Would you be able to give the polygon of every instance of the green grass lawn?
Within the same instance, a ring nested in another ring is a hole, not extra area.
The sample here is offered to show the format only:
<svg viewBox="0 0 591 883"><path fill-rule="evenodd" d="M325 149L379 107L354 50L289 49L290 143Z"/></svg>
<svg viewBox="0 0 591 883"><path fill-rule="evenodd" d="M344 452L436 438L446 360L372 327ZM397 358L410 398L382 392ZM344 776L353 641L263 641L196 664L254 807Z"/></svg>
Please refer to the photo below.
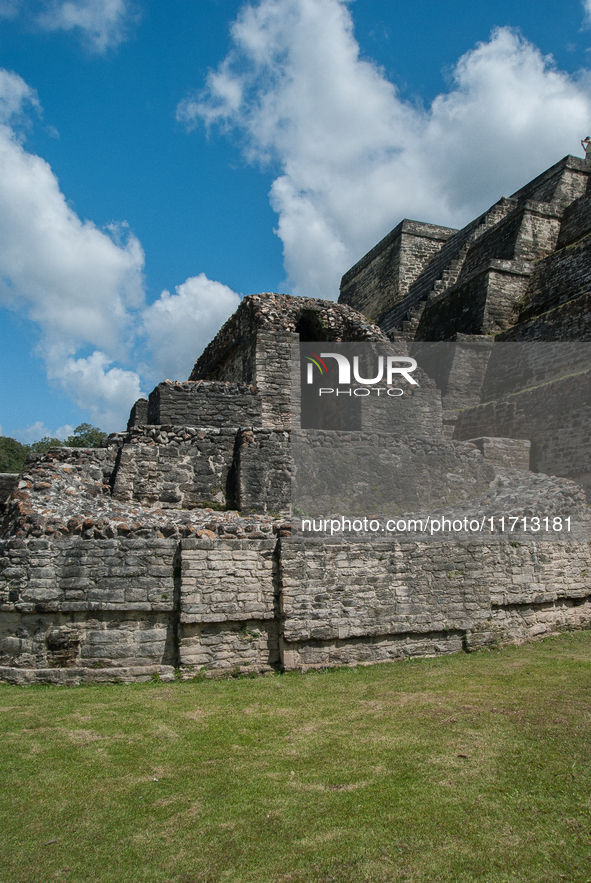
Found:
<svg viewBox="0 0 591 883"><path fill-rule="evenodd" d="M362 668L251 679L117 686L19 688L0 684L0 752L2 779L0 806L0 883L46 883L57 880L99 883L212 883L216 881L315 883L478 881L493 883L584 883L591 880L591 631L555 637L519 648Z"/></svg>

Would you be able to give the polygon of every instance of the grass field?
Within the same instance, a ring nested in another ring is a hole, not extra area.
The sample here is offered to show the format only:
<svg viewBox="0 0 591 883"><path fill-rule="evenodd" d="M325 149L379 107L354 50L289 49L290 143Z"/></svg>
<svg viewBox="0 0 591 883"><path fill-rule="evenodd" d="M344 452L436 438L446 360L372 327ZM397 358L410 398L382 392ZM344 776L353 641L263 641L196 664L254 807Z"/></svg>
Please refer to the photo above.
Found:
<svg viewBox="0 0 591 883"><path fill-rule="evenodd" d="M0 883L46 883L57 880L97 883L212 883L216 881L314 883L424 883L481 881L489 883L584 883L591 880L591 631L555 637L519 648L364 668L235 680L73 688L0 686L0 753L2 776L0 811Z"/></svg>

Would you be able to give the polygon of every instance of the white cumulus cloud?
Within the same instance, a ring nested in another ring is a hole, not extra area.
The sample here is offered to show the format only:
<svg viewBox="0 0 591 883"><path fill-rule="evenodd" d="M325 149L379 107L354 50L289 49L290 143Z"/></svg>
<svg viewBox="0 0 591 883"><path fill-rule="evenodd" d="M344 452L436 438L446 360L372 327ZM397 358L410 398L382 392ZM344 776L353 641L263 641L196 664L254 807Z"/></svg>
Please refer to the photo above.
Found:
<svg viewBox="0 0 591 883"><path fill-rule="evenodd" d="M18 440L25 444L30 444L45 438L56 438L60 440L64 440L74 433L74 426L67 424L52 431L45 425L43 421L37 421L25 428L15 432L14 435Z"/></svg>
<svg viewBox="0 0 591 883"><path fill-rule="evenodd" d="M53 0L47 9L38 16L37 21L45 29L51 31L61 30L78 32L92 51L101 54L110 48L115 47L127 38L130 24L137 19L128 0Z"/></svg>
<svg viewBox="0 0 591 883"><path fill-rule="evenodd" d="M14 435L21 443L30 444L33 442L45 437L58 437L53 433L52 433L42 421L37 421L25 428L15 432Z"/></svg>
<svg viewBox="0 0 591 883"><path fill-rule="evenodd" d="M560 71L529 42L508 28L500 28L457 62L449 92L439 95L428 109L403 100L378 66L360 57L347 0L261 0L255 5L245 4L232 27L230 53L208 77L205 90L182 101L176 115L190 127L200 122L240 130L247 159L275 162L280 170L269 196L279 219L277 232L283 243L286 270L294 293L336 298L341 274L404 216L454 226L460 225L579 146L580 135L591 128L591 100L585 84Z"/></svg>
<svg viewBox="0 0 591 883"><path fill-rule="evenodd" d="M197 358L222 325L237 308L240 301L240 295L221 283L209 279L202 273L175 287L176 293L171 295L169 291L163 291L159 299L150 305L143 314L144 327L149 347L153 354L153 362L158 379L166 378L183 380L188 377Z"/></svg>
<svg viewBox="0 0 591 883"><path fill-rule="evenodd" d="M81 221L67 203L51 168L43 159L26 151L16 133L6 122L22 108L24 101L35 101L35 97L18 75L0 71L0 133L0 303L7 305L26 304L30 317L43 327L45 346L73 341L101 347L112 353L120 351L130 323L128 308L142 305L144 296L142 278L144 255L138 240L124 229L102 231L89 221ZM117 240L122 231L123 241Z"/></svg>
<svg viewBox="0 0 591 883"><path fill-rule="evenodd" d="M90 411L92 421L109 432L125 425L131 404L142 395L142 374L154 383L166 377L186 379L197 356L239 304L240 296L224 285L201 274L177 286L175 295L165 290L151 306L146 307L143 278L144 254L139 242L123 222L100 231L91 221L81 220L69 206L49 165L41 158L27 151L16 127L27 122L26 110L41 111L36 93L17 75L0 69L0 306L26 313L40 331L38 350L45 363L48 379L81 408ZM30 432L23 430L21 437L32 440L50 432L35 423ZM152 354L152 362L145 355L145 341Z"/></svg>
<svg viewBox="0 0 591 883"><path fill-rule="evenodd" d="M86 358L63 357L61 353L57 355L52 352L47 360L47 373L50 380L58 383L68 392L68 396L81 408L90 410L93 423L108 430L119 429L124 425L126 416L131 406L141 395L140 378L136 372L118 367L110 367L111 361L101 351L96 351Z"/></svg>
<svg viewBox="0 0 591 883"><path fill-rule="evenodd" d="M7 126L15 122L21 122L26 119L25 110L32 108L38 112L40 108L39 100L36 91L30 87L22 78L15 73L0 68L0 125Z"/></svg>
<svg viewBox="0 0 591 883"><path fill-rule="evenodd" d="M39 106L36 95L17 74L0 71L0 305L25 311L41 330L40 351L45 360L50 379L60 384L78 404L101 416L105 428L111 428L122 417L123 401L128 408L140 386L138 374L115 367L106 369L114 360L126 360L134 333L134 311L145 307L142 274L144 255L138 240L124 228L102 231L89 221L81 221L65 200L50 166L41 158L26 151L11 122L18 121L27 105ZM93 348L93 355L85 359L72 359L77 351L86 347Z"/></svg>

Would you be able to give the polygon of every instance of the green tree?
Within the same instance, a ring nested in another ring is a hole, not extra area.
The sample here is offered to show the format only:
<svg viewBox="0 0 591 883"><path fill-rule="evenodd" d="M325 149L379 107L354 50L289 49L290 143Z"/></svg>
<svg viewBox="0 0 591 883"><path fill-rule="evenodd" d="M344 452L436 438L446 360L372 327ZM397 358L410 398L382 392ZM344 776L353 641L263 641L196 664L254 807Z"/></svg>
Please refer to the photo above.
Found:
<svg viewBox="0 0 591 883"><path fill-rule="evenodd" d="M106 438L107 433L87 423L82 423L75 429L73 434L68 437L65 442L60 444L70 447L76 447L93 448L100 447L102 439Z"/></svg>
<svg viewBox="0 0 591 883"><path fill-rule="evenodd" d="M89 448L100 447L101 440L108 434L86 422L76 427L73 433L65 441L54 437L45 436L29 445L23 444L12 438L0 436L0 472L18 473L22 471L29 452L38 453L44 453L54 447L78 447Z"/></svg>
<svg viewBox="0 0 591 883"><path fill-rule="evenodd" d="M23 445L13 438L0 436L0 472L15 473L21 472L25 462L29 449L28 445Z"/></svg>
<svg viewBox="0 0 591 883"><path fill-rule="evenodd" d="M53 447L60 447L65 444L62 440L55 438L46 436L39 440L34 442L29 446L29 450L36 453L44 453Z"/></svg>

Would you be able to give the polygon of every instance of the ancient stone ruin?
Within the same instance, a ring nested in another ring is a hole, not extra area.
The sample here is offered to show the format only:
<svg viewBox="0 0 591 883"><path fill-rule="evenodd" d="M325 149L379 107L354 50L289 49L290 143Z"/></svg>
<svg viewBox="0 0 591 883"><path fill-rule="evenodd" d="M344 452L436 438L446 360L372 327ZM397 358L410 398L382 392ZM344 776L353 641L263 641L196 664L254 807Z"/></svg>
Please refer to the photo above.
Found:
<svg viewBox="0 0 591 883"><path fill-rule="evenodd" d="M380 431L382 484L400 462L409 478L401 502L405 512L431 513L443 494L465 518L533 518L538 510L589 529L586 493L590 493L591 368L584 343L590 340L591 222L590 164L570 155L460 231L405 219L343 277L339 302L266 294L248 296L199 358L188 381L165 381L132 408L126 431L111 435L100 449L57 448L29 458L21 476L0 476L0 679L15 683L129 680L266 672L385 661L412 655L431 655L524 640L563 628L588 627L591 620L591 556L589 542L563 535L549 543L515 535L509 542L482 535L470 541L432 536L306 536L292 517L294 423L293 346L300 343L369 343L410 355L419 362L420 385L407 396L417 416L412 436L385 424ZM345 440L354 455L375 443L375 415L367 404ZM313 438L318 457L333 444L335 433L319 428Z"/></svg>

